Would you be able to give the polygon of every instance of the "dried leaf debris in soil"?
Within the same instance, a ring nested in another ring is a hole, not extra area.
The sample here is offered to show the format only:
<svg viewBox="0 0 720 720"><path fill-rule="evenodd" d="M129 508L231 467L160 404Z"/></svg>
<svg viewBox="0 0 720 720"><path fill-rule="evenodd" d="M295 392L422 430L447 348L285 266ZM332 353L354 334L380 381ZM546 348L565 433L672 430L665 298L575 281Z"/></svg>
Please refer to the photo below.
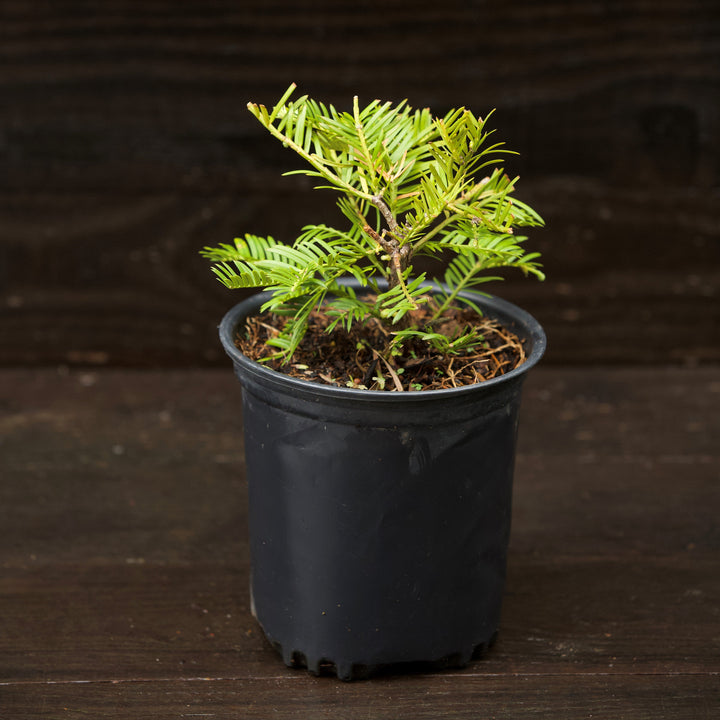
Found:
<svg viewBox="0 0 720 720"><path fill-rule="evenodd" d="M484 339L483 345L452 355L438 354L420 339L414 338L404 344L400 355L387 352L393 335L376 319L353 325L350 331L338 326L330 333L325 332L331 319L321 311L314 311L309 320L308 330L290 362L285 364L275 357L277 350L265 342L281 332L286 320L281 316L267 313L249 318L245 328L237 337L236 344L244 355L269 367L292 377L328 385L390 391L412 391L446 389L478 383L506 373L525 362L524 344L516 334L492 318L481 316L469 309L449 308L437 328L451 336L471 327L478 328ZM420 328L429 317L429 312L422 308L413 313L412 324Z"/></svg>

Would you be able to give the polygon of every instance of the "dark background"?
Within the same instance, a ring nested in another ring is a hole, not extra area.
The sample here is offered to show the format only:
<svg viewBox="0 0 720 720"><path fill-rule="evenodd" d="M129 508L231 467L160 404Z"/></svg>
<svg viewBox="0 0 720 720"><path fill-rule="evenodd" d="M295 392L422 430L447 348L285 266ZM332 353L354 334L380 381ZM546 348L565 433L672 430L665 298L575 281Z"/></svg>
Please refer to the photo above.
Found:
<svg viewBox="0 0 720 720"><path fill-rule="evenodd" d="M462 104L482 115L494 107L498 137L523 154L507 164L521 179L517 194L544 215L548 228L532 232L532 244L543 252L548 281L517 278L491 289L535 313L549 334L548 363L698 364L720 361L720 59L720 4L715 0L575 0L362 2L271 0L107 0L103 2L0 0L0 365L204 366L225 363L214 329L225 310L242 296L219 286L196 251L249 231L291 241L302 224L334 217L332 194L311 192L307 179L279 175L298 164L245 110L248 99L271 105L293 80L310 95L347 109L355 93L362 101L406 99L440 113Z"/></svg>

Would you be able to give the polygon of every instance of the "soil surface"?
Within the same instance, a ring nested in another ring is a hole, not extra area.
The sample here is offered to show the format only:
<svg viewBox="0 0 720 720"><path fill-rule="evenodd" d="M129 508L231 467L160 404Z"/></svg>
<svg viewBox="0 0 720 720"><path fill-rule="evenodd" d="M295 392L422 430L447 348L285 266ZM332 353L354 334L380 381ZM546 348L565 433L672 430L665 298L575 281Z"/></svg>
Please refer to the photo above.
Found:
<svg viewBox="0 0 720 720"><path fill-rule="evenodd" d="M479 315L471 309L450 308L433 330L453 338L472 327L478 328L484 339L483 344L454 355L439 355L428 343L416 338L406 341L401 355L391 355L387 350L393 335L376 319L354 324L349 332L338 325L329 333L325 331L331 319L319 310L311 315L308 330L289 363L272 357L279 351L265 342L280 332L285 322L284 317L267 313L249 318L244 332L236 340L237 347L248 357L289 376L328 385L394 392L445 389L482 382L512 370L526 360L523 344L517 335L491 318ZM429 318L429 311L424 307L410 315L410 324L422 329Z"/></svg>

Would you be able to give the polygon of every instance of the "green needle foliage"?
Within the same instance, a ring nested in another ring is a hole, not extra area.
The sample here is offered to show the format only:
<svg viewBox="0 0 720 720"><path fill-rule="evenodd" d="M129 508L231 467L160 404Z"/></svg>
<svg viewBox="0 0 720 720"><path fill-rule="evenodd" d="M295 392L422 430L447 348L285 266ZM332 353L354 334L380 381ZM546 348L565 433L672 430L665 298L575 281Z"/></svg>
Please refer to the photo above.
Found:
<svg viewBox="0 0 720 720"><path fill-rule="evenodd" d="M521 245L527 238L514 234L517 227L543 225L540 215L512 196L515 184L496 164L504 144L489 142L488 117L476 117L464 108L451 110L443 117L433 117L428 109L414 110L404 102L395 105L375 100L362 109L356 96L351 112L342 112L304 96L291 100L296 87L292 84L272 109L249 102L249 110L275 138L306 161L306 168L292 172L318 178L318 186L339 192L337 203L349 223L343 231L322 224L306 226L291 246L250 234L214 248L205 248L201 253L214 263L214 273L227 288L261 287L273 293L262 309L290 316L285 331L272 341L288 361L303 337L311 311L324 304L333 319L329 330L375 317L388 326L395 339L392 352L409 336L419 337L440 352L453 353L483 340L470 334L448 339L431 328L450 304L462 300L461 291L475 289L492 278L487 271L510 266L543 279L537 252L526 253ZM444 294L435 299L428 293L426 273L413 273L413 263L418 256L446 257L452 255L443 279ZM409 327L408 313L429 302L433 309L432 320L422 328ZM339 280L351 275L372 293L359 294Z"/></svg>

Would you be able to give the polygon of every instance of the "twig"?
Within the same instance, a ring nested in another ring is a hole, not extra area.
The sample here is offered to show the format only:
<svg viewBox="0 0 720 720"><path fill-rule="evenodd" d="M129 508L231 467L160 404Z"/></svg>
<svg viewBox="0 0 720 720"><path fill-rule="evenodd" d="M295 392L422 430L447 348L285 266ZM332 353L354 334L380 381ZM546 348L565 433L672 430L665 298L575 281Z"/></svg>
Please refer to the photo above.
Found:
<svg viewBox="0 0 720 720"><path fill-rule="evenodd" d="M385 219L392 234L398 238L401 236L401 231L396 219L380 195L374 195L371 199L372 204L376 206Z"/></svg>
<svg viewBox="0 0 720 720"><path fill-rule="evenodd" d="M396 372L385 358L380 355L375 349L372 349L373 355L376 360L381 360L385 365L392 379L396 389L399 392L403 392L404 389Z"/></svg>

